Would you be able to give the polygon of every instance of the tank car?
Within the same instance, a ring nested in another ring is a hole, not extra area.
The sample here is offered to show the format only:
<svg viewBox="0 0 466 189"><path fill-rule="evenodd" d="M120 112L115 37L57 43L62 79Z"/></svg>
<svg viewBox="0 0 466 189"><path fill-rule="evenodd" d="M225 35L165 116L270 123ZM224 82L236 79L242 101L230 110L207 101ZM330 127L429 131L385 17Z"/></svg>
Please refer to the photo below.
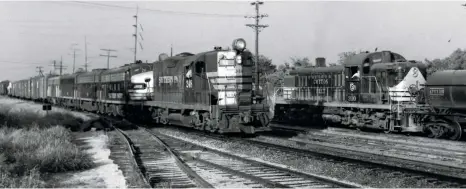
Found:
<svg viewBox="0 0 466 189"><path fill-rule="evenodd" d="M388 132L422 132L422 128L407 123L413 118L406 119L402 112L401 107L415 103L410 90L420 90L426 82L426 68L424 64L413 61L408 61L402 56L396 53L387 51L379 52L364 52L347 58L341 66L320 68L307 68L291 71L285 79L285 86L276 89L274 95L275 106L274 111L274 121L279 121L287 123L292 122L300 124L315 124L319 126L334 124L362 129L366 128L382 130Z"/></svg>
<svg viewBox="0 0 466 189"><path fill-rule="evenodd" d="M153 89L151 98L143 98L144 102L139 110L130 111L140 115L146 113L157 123L180 125L213 132L226 133L254 133L269 130L268 105L262 102L258 95L253 92L253 68L252 53L246 50L246 43L242 38L233 41L232 49L223 49L216 46L213 51L204 52L196 54L182 53L172 57L165 57L154 63L153 76L148 76L150 72L132 76L132 100L139 100L147 92L142 82L152 81ZM134 86L138 86L137 90Z"/></svg>
<svg viewBox="0 0 466 189"><path fill-rule="evenodd" d="M466 122L466 84L466 70L447 70L435 72L429 77L425 86L425 90L412 91L417 95L416 101L418 106L405 106L402 112L414 118L411 124L424 128L424 132L428 134L429 137L436 138L443 138L453 140L457 140L461 139L466 131L466 127L464 125Z"/></svg>

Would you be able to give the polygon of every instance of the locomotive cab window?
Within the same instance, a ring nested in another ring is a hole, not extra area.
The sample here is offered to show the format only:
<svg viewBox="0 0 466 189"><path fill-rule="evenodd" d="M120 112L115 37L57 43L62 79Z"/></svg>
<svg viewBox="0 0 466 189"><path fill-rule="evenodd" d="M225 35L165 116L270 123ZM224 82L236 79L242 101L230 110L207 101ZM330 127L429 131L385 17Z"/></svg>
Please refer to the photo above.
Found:
<svg viewBox="0 0 466 189"><path fill-rule="evenodd" d="M196 67L195 65L196 70L195 68L197 74L202 74L200 73L204 72L205 68L205 63L201 61L202 62L196 62Z"/></svg>
<svg viewBox="0 0 466 189"><path fill-rule="evenodd" d="M358 66L352 66L354 67L350 67L349 70L349 75L352 77L349 79L354 79L358 80L360 76L360 72L359 71Z"/></svg>
<svg viewBox="0 0 466 189"><path fill-rule="evenodd" d="M366 59L363 64L363 73L366 74L364 75L369 74L371 63L370 65L369 59Z"/></svg>

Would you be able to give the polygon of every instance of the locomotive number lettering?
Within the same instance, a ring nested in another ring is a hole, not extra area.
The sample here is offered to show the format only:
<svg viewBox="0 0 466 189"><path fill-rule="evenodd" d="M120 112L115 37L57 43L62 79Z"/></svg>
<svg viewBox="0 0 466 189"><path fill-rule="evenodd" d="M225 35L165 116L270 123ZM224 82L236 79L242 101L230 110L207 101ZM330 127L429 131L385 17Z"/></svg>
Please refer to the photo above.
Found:
<svg viewBox="0 0 466 189"><path fill-rule="evenodd" d="M313 83L317 85L321 84L322 85L327 85L329 83L328 79L314 79L314 82Z"/></svg>
<svg viewBox="0 0 466 189"><path fill-rule="evenodd" d="M433 96L444 96L444 88L432 88L429 90L429 94Z"/></svg>
<svg viewBox="0 0 466 189"><path fill-rule="evenodd" d="M242 72L242 67L238 67L240 66L236 67L236 74L241 74Z"/></svg>
<svg viewBox="0 0 466 189"><path fill-rule="evenodd" d="M186 88L192 88L192 80L191 79L187 79L186 82Z"/></svg>
<svg viewBox="0 0 466 189"><path fill-rule="evenodd" d="M355 95L348 95L347 98L348 101L351 102L356 102L357 99Z"/></svg>
<svg viewBox="0 0 466 189"><path fill-rule="evenodd" d="M317 94L320 94L318 95L322 94L326 94L326 89L324 88L317 88Z"/></svg>

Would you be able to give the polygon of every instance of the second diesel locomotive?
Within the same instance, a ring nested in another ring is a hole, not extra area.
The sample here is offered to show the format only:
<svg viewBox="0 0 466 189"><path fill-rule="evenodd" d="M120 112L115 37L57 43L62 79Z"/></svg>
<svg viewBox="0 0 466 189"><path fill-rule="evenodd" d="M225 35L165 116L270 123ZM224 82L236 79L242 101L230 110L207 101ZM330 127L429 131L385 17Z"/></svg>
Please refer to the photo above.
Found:
<svg viewBox="0 0 466 189"><path fill-rule="evenodd" d="M342 65L331 67L305 68L290 71L289 75L285 77L284 87L276 88L273 99L275 104L274 111L274 121L293 123L314 123L327 124L331 123L361 129L367 128L381 130L388 132L423 133L435 138L448 138L452 140L460 140L463 130L456 118L445 118L446 114L439 113L440 110L433 111L439 103L423 105L419 100L423 93L425 87L432 91L428 86L438 86L438 80L435 74L429 78L431 83L426 86L426 64L414 61L407 61L402 55L389 51L380 52L366 52L355 55L346 59Z"/></svg>

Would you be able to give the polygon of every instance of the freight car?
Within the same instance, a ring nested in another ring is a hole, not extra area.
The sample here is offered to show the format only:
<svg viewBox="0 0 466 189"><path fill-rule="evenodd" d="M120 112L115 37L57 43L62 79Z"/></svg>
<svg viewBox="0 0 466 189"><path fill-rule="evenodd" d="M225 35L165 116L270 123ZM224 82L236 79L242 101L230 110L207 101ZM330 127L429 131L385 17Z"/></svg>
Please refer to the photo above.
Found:
<svg viewBox="0 0 466 189"><path fill-rule="evenodd" d="M433 73L427 80L427 84L425 86L425 90L420 90L415 93L417 106L406 106L403 111L405 114L413 117L413 122L409 124L414 124L424 128L428 131L429 137L436 138L447 138L453 140L460 139L466 131L465 123L466 123L466 70L446 70Z"/></svg>
<svg viewBox="0 0 466 189"><path fill-rule="evenodd" d="M393 132L418 133L437 138L448 138L452 140L460 140L462 132L460 124L445 124L452 123L451 119L444 118L445 114L440 111L447 101L432 101L433 104L422 105L419 100L426 82L426 66L422 63L407 60L402 56L396 53L388 51L380 52L364 52L348 58L341 66L318 68L305 68L292 71L285 78L284 86L276 89L274 95L274 121L299 124L334 124L361 129L373 129ZM447 90L447 88L437 89L437 85L450 87L458 87L455 80L457 76L451 77L448 73L439 72L430 77L429 89L431 96L427 95L428 99L437 94L445 98L441 92L435 93L436 91ZM446 107L449 111L457 110L457 106ZM460 95L464 93L456 91L445 95L455 94ZM438 79L443 75L446 80Z"/></svg>
<svg viewBox="0 0 466 189"><path fill-rule="evenodd" d="M11 82L8 80L3 80L5 81L1 81L0 84L0 95L9 95L9 91L11 87Z"/></svg>

